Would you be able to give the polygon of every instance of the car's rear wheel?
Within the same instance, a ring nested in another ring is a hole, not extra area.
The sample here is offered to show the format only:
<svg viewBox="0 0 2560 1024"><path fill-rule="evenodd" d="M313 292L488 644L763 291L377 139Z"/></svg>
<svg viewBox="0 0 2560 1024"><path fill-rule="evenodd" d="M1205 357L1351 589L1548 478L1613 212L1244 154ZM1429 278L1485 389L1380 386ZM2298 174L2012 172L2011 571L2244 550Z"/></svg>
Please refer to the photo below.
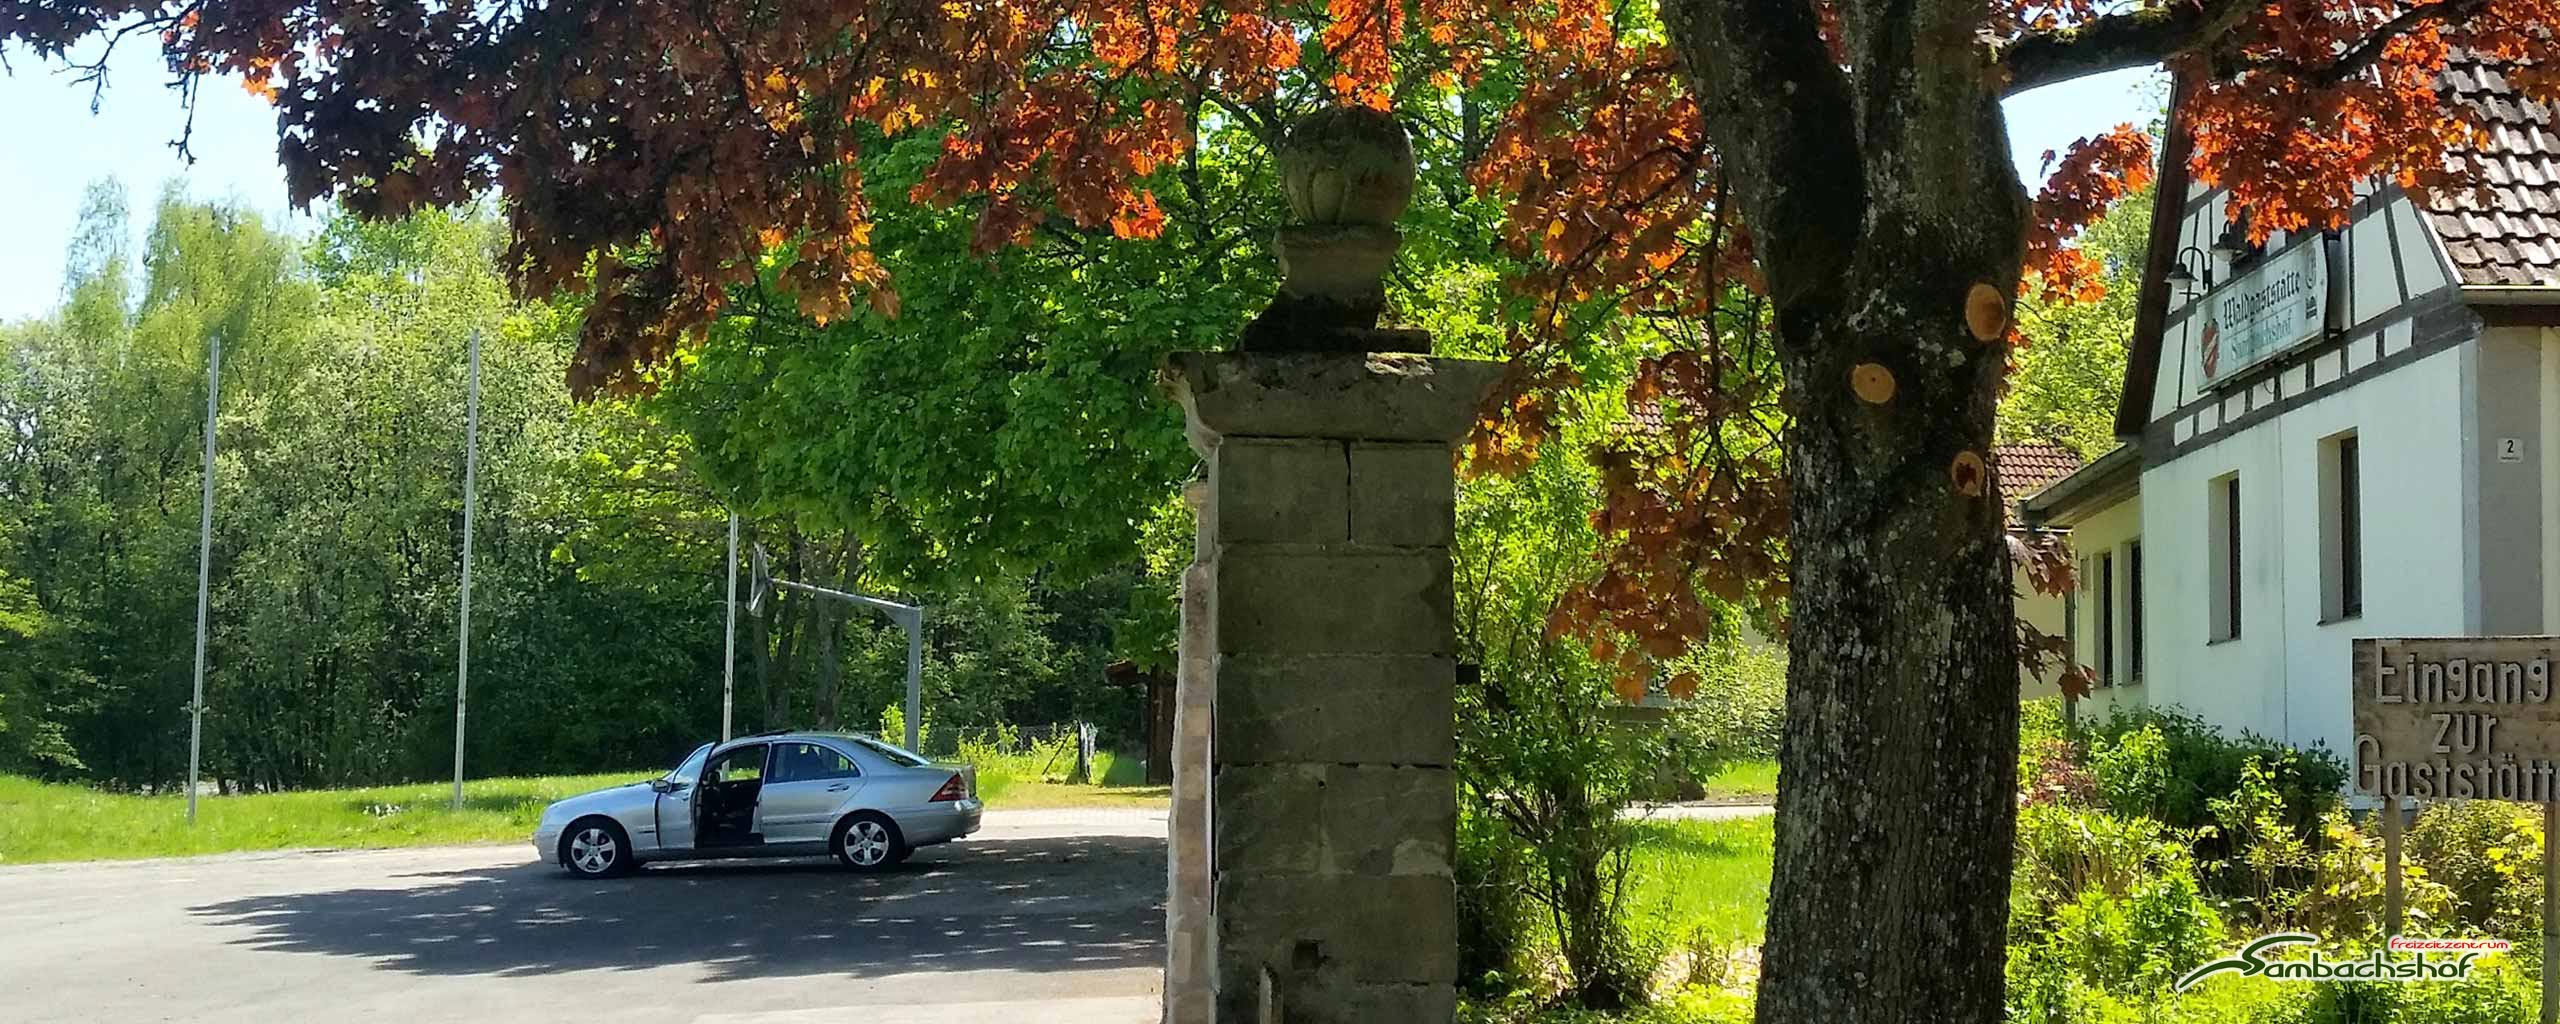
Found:
<svg viewBox="0 0 2560 1024"><path fill-rule="evenodd" d="M884 816L867 812L847 817L837 828L833 848L840 861L857 870L878 871L893 867L904 861L910 851L894 822Z"/></svg>
<svg viewBox="0 0 2560 1024"><path fill-rule="evenodd" d="M634 862L628 837L618 824L603 818L588 818L573 822L562 834L559 862L572 874L584 878L604 878L618 876L630 870Z"/></svg>

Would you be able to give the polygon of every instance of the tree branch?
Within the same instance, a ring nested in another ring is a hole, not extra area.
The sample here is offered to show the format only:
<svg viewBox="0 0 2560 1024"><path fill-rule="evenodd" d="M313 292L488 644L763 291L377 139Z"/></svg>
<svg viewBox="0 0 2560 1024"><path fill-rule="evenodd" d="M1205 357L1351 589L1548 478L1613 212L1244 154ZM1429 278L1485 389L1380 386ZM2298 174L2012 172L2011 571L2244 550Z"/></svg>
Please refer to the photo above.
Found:
<svg viewBox="0 0 2560 1024"><path fill-rule="evenodd" d="M2412 7L2380 25L2355 46L2327 65L2313 66L2286 60L2269 60L2250 62L2249 69L2275 71L2322 88L2334 87L2372 67L2381 57L2390 43L2430 23L2452 23L2469 17L2487 5L2485 0L2442 0L2442 2Z"/></svg>
<svg viewBox="0 0 2560 1024"><path fill-rule="evenodd" d="M1710 143L1719 164L1731 166L1745 223L1770 226L1759 255L1772 295L1783 310L1819 302L1838 285L1836 266L1841 254L1853 251L1868 204L1850 81L1825 44L1812 6L1799 0L1671 0L1661 13L1693 82Z"/></svg>
<svg viewBox="0 0 2560 1024"><path fill-rule="evenodd" d="M2253 7L2237 0L2205 0L2199 3L2175 3L2111 15L2056 31L2025 35L2003 46L1998 56L2008 75L2004 96L2095 74L2154 64L2226 35Z"/></svg>

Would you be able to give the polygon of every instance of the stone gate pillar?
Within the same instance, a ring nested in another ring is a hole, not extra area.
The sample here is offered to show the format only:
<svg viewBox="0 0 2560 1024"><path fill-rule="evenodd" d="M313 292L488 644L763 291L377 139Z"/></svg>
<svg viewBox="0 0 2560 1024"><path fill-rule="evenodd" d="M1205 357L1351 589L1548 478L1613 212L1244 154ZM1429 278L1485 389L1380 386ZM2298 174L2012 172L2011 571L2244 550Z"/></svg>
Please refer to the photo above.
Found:
<svg viewBox="0 0 2560 1024"><path fill-rule="evenodd" d="M1206 845L1207 921L1191 920L1214 934L1210 983L1218 1024L1354 1024L1450 1021L1454 1011L1456 900L1450 864L1455 827L1452 589L1453 450L1501 368L1497 364L1392 353L1241 352L1177 354L1169 367L1193 440L1209 467L1194 590L1186 601L1186 688L1212 695ZM1178 970L1167 978L1168 1009L1194 998ZM1198 893L1175 892L1170 905L1195 904ZM1181 885L1185 852L1177 842L1175 879Z"/></svg>
<svg viewBox="0 0 2560 1024"><path fill-rule="evenodd" d="M1430 357L1426 332L1377 328L1386 299L1382 281L1402 240L1393 225L1412 197L1415 163L1405 131L1385 112L1340 106L1297 122L1276 154L1294 220L1276 238L1283 280L1276 300L1246 328L1235 353L1176 353L1166 372L1207 470L1196 559L1185 575L1167 921L1167 1024L1446 1024L1453 1018L1456 969L1454 669L1450 550L1454 509L1453 451L1501 370L1498 364Z"/></svg>

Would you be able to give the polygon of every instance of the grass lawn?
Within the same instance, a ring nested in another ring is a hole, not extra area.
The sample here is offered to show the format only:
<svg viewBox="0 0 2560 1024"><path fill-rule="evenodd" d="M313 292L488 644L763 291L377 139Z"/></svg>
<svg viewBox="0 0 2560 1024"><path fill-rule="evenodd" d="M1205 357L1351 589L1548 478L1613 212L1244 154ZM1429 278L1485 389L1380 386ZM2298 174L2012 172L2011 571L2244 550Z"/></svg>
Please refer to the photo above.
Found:
<svg viewBox="0 0 2560 1024"><path fill-rule="evenodd" d="M1164 809L1169 806L1169 786L1076 785L1039 781L1016 781L999 793L990 794L987 798L990 808L1011 809L1102 808Z"/></svg>
<svg viewBox="0 0 2560 1024"><path fill-rule="evenodd" d="M452 810L450 783L200 798L197 824L186 824L183 797L109 794L78 785L49 784L0 775L0 865L69 860L140 858L315 847L373 848L466 843L527 841L543 808L556 799L603 787L648 779L662 770L637 770L593 775L481 779L466 782L464 808ZM1164 806L1164 787L1101 787L1017 781L987 801L995 809Z"/></svg>
<svg viewBox="0 0 2560 1024"><path fill-rule="evenodd" d="M1652 821L1638 825L1639 839L1631 864L1633 877L1626 904L1633 917L1658 919L1675 939L1699 933L1723 946L1759 944L1763 930L1772 865L1773 817L1763 815L1731 820Z"/></svg>
<svg viewBox="0 0 2560 1024"><path fill-rule="evenodd" d="M16 777L0 777L0 863L171 856L304 847L382 847L527 840L545 804L591 789L646 779L658 772L632 771L591 775L473 780L466 785L464 808L452 810L450 783L200 798L197 824L186 824L183 797L109 794L78 785L47 784Z"/></svg>
<svg viewBox="0 0 2560 1024"><path fill-rule="evenodd" d="M1712 801L1768 803L1775 799L1778 765L1774 759L1756 759L1729 762L1703 782L1706 799Z"/></svg>

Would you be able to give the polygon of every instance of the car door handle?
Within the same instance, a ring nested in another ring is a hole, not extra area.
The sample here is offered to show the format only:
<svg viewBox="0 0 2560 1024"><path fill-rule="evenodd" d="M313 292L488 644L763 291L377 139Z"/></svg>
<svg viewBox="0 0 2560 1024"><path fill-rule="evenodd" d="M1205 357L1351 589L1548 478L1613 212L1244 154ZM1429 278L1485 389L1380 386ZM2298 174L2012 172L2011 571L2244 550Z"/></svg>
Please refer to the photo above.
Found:
<svg viewBox="0 0 2560 1024"><path fill-rule="evenodd" d="M828 786L826 792L842 792L846 791L851 787L846 783L839 783Z"/></svg>

